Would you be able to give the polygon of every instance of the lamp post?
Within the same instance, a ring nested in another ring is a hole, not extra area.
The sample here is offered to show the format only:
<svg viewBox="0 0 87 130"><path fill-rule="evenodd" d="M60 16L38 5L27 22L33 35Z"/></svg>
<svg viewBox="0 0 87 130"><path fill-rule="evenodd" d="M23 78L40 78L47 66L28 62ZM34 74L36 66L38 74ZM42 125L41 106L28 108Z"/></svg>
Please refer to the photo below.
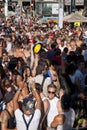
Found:
<svg viewBox="0 0 87 130"><path fill-rule="evenodd" d="M59 20L58 24L59 22L59 27L60 29L63 28L63 17L64 9L63 11L64 5L62 4L64 4L63 0L60 0L59 5Z"/></svg>
<svg viewBox="0 0 87 130"><path fill-rule="evenodd" d="M8 18L8 0L5 0L4 9L5 7L5 17L7 21Z"/></svg>

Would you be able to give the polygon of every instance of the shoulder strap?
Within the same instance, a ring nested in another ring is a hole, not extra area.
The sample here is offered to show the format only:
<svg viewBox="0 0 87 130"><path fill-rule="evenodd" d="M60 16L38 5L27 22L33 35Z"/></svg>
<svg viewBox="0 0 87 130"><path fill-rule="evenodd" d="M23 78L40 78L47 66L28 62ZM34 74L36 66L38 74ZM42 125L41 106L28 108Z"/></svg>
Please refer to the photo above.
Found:
<svg viewBox="0 0 87 130"><path fill-rule="evenodd" d="M43 75L42 85L41 83L42 86L42 88L45 80L45 77Z"/></svg>
<svg viewBox="0 0 87 130"><path fill-rule="evenodd" d="M8 110L6 109L5 109L9 115L11 118L12 116Z"/></svg>
<svg viewBox="0 0 87 130"><path fill-rule="evenodd" d="M26 125L26 130L28 130L30 123L31 122L34 115L34 113L33 113L31 118L27 124L25 117L24 118L24 114L22 115L24 122Z"/></svg>
<svg viewBox="0 0 87 130"><path fill-rule="evenodd" d="M43 123L45 120L49 111L49 107L41 120L39 127L39 129L37 130L42 130L42 127Z"/></svg>

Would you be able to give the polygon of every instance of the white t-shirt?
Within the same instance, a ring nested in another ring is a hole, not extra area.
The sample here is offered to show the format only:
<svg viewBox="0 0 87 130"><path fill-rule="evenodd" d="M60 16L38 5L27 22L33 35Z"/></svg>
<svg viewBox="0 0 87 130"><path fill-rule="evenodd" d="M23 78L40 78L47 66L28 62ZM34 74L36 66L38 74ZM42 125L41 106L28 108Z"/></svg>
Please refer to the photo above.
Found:
<svg viewBox="0 0 87 130"><path fill-rule="evenodd" d="M39 121L40 123L41 111L38 109L36 109L33 117L30 123L28 130L37 130L38 129ZM22 116L23 114L23 112L19 109L18 108L15 112L15 114L17 125L17 130L26 130L26 125ZM28 123L32 116L33 115L28 116L24 114L25 119L27 123Z"/></svg>
<svg viewBox="0 0 87 130"><path fill-rule="evenodd" d="M9 43L8 41L7 46L6 48L7 52L11 51L12 47L12 43L10 41Z"/></svg>
<svg viewBox="0 0 87 130"><path fill-rule="evenodd" d="M50 106L49 111L47 117L47 123L48 127L51 127L51 123L56 115L58 115L58 113L57 104L59 99L56 97L55 97L51 100L49 100Z"/></svg>

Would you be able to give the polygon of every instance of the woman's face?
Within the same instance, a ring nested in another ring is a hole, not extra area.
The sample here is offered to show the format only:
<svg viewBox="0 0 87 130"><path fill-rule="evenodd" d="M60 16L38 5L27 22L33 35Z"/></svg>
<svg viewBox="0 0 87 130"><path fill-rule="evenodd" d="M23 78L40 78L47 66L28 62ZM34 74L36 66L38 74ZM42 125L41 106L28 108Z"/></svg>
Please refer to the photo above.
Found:
<svg viewBox="0 0 87 130"><path fill-rule="evenodd" d="M28 68L27 67L26 72L27 76L30 76L30 69Z"/></svg>
<svg viewBox="0 0 87 130"><path fill-rule="evenodd" d="M20 61L18 61L18 67L21 67L22 65Z"/></svg>

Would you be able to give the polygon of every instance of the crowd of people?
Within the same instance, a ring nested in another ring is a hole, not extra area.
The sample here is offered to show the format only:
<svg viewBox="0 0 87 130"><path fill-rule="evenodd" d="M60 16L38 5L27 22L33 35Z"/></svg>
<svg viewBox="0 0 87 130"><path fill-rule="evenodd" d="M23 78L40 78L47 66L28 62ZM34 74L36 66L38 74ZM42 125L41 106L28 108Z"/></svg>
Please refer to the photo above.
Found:
<svg viewBox="0 0 87 130"><path fill-rule="evenodd" d="M82 128L86 129L87 125L87 45L86 40L87 30L87 26L83 24L80 26L76 26L76 27L72 24L68 23L64 21L64 25L62 29L59 28L57 24L52 21L45 23L38 24L38 17L36 16L32 18L27 17L24 14L18 17L14 16L10 17L5 21L0 20L0 25L1 23L0 30L0 129L3 130L47 130L72 130L76 128Z"/></svg>

